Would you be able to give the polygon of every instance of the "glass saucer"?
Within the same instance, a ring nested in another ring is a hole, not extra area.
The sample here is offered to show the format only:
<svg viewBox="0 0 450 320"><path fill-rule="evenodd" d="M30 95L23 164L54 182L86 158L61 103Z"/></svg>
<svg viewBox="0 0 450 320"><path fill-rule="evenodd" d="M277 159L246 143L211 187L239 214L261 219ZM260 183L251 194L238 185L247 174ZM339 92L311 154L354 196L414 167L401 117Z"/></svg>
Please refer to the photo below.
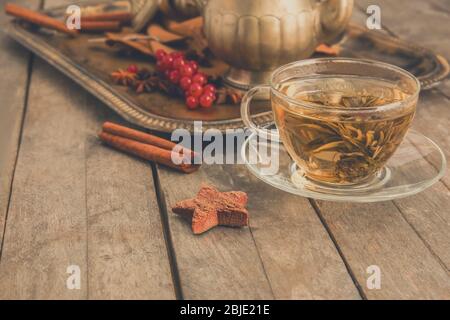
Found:
<svg viewBox="0 0 450 320"><path fill-rule="evenodd" d="M446 159L442 151L433 141L414 130L410 130L399 148L383 170L363 184L345 186L324 184L308 179L293 161L282 144L278 141L262 140L254 133L248 137L242 147L241 154L243 161L252 173L261 180L277 188L293 194L315 199L335 201L358 202L374 202L391 200L414 195L428 188L437 182L445 175L446 165Z"/></svg>

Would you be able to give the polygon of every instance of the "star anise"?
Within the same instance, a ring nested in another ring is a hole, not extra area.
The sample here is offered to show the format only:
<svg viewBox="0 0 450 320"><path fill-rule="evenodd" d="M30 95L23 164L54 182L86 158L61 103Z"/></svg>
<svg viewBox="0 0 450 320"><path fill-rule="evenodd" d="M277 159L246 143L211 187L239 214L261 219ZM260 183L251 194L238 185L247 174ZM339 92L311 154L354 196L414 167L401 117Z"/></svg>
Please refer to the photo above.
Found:
<svg viewBox="0 0 450 320"><path fill-rule="evenodd" d="M156 89L171 96L175 96L184 97L185 92L177 85L168 80L163 73L159 72L153 72L151 76L148 80L149 81L150 81L154 89L156 90Z"/></svg>
<svg viewBox="0 0 450 320"><path fill-rule="evenodd" d="M226 103L234 104L238 104L242 101L243 95L243 93L237 90L225 87L221 87L217 92L217 97L216 104L228 104Z"/></svg>
<svg viewBox="0 0 450 320"><path fill-rule="evenodd" d="M134 80L132 84L132 86L134 89L136 93L140 94L146 92L148 93L153 91L158 88L159 79L158 78L157 74L146 69L143 69L138 72L137 72Z"/></svg>
<svg viewBox="0 0 450 320"><path fill-rule="evenodd" d="M120 85L127 86L131 85L135 79L136 75L136 74L120 69L110 74L113 80L115 83Z"/></svg>
<svg viewBox="0 0 450 320"><path fill-rule="evenodd" d="M219 105L224 104L238 104L241 102L245 92L240 90L231 88L232 87L227 87L223 80L223 78L214 74L210 74L206 73L208 76L208 83L214 85L217 89L217 95L216 93L217 98L215 103Z"/></svg>

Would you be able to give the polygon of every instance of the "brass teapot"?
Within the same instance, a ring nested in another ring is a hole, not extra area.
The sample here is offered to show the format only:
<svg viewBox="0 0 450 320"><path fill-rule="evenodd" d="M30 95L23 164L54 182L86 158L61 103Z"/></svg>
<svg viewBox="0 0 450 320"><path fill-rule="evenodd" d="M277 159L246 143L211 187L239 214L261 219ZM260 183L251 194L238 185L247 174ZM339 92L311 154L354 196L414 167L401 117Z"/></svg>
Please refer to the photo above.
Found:
<svg viewBox="0 0 450 320"><path fill-rule="evenodd" d="M225 76L225 81L232 86L246 90L258 84L267 83L272 71L283 64L310 57L319 44L332 41L344 30L350 19L353 7L353 0L208 0L174 0L186 6L186 3L195 3L204 16L204 32L211 50L217 57L228 63L231 67L229 71Z"/></svg>

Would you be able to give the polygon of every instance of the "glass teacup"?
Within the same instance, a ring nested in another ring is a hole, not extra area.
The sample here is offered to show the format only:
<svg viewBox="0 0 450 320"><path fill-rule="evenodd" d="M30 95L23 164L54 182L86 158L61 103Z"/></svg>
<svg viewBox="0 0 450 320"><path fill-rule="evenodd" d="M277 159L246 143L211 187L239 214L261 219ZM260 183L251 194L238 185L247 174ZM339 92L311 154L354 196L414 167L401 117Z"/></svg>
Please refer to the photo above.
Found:
<svg viewBox="0 0 450 320"><path fill-rule="evenodd" d="M379 173L402 142L414 118L421 84L413 75L398 67L376 61L342 58L309 59L292 63L275 70L272 75L270 85L256 87L249 91L243 99L241 110L244 123L249 127L273 139L281 139L288 152L306 178L316 182L334 185L354 185L363 184ZM270 91L272 110L278 133L269 132L256 126L251 119L249 109L251 98L266 91Z"/></svg>

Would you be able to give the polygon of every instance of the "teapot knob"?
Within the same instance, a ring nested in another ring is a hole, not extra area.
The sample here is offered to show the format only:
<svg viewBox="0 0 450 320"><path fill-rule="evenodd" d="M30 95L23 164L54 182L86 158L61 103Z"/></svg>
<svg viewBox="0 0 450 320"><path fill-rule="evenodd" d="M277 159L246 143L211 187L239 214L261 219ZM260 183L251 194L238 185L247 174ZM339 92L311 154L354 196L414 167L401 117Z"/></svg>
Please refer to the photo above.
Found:
<svg viewBox="0 0 450 320"><path fill-rule="evenodd" d="M328 43L334 40L344 30L347 25L349 21L351 16L354 3L354 0L320 0L320 19L322 27L322 42Z"/></svg>

